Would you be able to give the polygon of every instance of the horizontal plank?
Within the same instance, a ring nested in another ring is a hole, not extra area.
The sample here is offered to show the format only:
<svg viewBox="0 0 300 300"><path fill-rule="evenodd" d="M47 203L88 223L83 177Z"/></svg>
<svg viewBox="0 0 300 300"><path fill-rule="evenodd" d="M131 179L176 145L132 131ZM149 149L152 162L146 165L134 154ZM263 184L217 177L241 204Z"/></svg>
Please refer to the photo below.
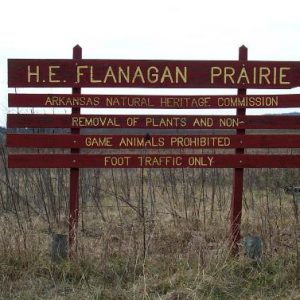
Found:
<svg viewBox="0 0 300 300"><path fill-rule="evenodd" d="M130 116L126 115L71 115L29 114L7 114L7 127L10 128L118 128L142 128L165 129L300 129L300 116L280 116L276 115L248 116L214 116L204 115L200 116L158 115L134 115Z"/></svg>
<svg viewBox="0 0 300 300"><path fill-rule="evenodd" d="M255 88L272 89L276 88L287 89L300 86L300 61L215 61L149 60L94 60L84 59L80 60L72 59L8 59L8 87L131 87L154 88Z"/></svg>
<svg viewBox="0 0 300 300"><path fill-rule="evenodd" d="M106 108L149 108L154 109L158 108L163 109L191 109L204 108L208 109L213 108L276 108L300 107L300 94L272 95L247 95L243 96L233 95L148 95L94 95L90 94L86 95L60 94L8 94L8 107L65 107L63 108L71 107Z"/></svg>
<svg viewBox="0 0 300 300"><path fill-rule="evenodd" d="M300 135L274 135L185 135L133 135L79 135L65 134L61 135L55 134L7 134L6 141L7 147L20 148L88 148L92 149L96 148L117 149L162 149L167 148L171 149L186 148L198 149L205 148L300 148Z"/></svg>
<svg viewBox="0 0 300 300"><path fill-rule="evenodd" d="M8 167L11 168L143 168L141 167L150 168L300 168L300 155L129 155L106 155L60 154L10 154L8 157Z"/></svg>

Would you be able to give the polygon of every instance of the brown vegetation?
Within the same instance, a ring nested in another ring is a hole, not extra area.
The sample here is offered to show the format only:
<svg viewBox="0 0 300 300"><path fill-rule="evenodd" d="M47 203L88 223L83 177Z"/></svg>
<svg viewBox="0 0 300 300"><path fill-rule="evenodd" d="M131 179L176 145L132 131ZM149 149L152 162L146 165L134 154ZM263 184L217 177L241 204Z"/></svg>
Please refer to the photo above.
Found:
<svg viewBox="0 0 300 300"><path fill-rule="evenodd" d="M297 199L285 193L283 188L288 185L299 185L299 169L245 169L245 183L242 224L242 235L252 234L259 235L263 242L263 256L260 262L254 261L247 257L241 244L239 257L230 257L228 249L228 222L231 194L232 169L146 169L142 170L132 169L104 170L98 169L80 170L80 221L78 231L78 252L74 260L57 263L52 263L48 252L52 233L68 233L68 170L60 169L10 170L6 168L6 150L2 145L0 165L0 298L7 299L178 299L299 299L300 259L299 248L300 232Z"/></svg>

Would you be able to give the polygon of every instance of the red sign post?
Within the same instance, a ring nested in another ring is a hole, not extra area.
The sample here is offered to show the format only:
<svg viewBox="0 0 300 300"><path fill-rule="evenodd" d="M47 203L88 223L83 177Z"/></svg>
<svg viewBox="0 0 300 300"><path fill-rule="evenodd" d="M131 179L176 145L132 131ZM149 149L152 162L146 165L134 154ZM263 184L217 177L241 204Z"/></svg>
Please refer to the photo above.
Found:
<svg viewBox="0 0 300 300"><path fill-rule="evenodd" d="M9 154L8 166L14 168L70 168L69 240L71 257L76 251L76 235L79 208L78 199L79 168L234 168L233 190L232 194L230 232L232 253L237 254L241 220L244 168L300 168L300 155L243 154L246 148L300 148L300 135L258 132L263 129L271 130L300 129L300 116L257 115L251 116L246 115L246 108L267 108L300 107L300 94L264 95L246 95L247 88L267 89L289 89L300 86L300 62L247 61L247 47L241 46L238 61L178 61L156 60L90 60L82 59L81 47L77 46L73 49L73 59L45 60L12 59L8 61L8 87L72 87L72 94L9 94L8 101L10 107L72 108L71 115L39 114L7 114L7 124L9 128L70 128L71 134L7 134L7 146L15 148L71 148L71 154ZM238 95L154 95L111 95L81 94L81 87L198 88L238 88ZM193 113L198 109L236 109L236 115L127 115L81 115L81 108L130 108L131 114L136 108L151 109L193 109ZM107 154L81 154L79 149L146 149L165 149L164 153L146 155L137 151L133 154L114 154L112 150ZM167 149L208 149L235 149L235 153L227 154L168 154ZM110 129L107 134L81 134L81 128L88 128L92 131L99 129ZM131 129L147 129L147 139L141 134L130 134ZM161 134L156 130L171 130L170 134ZM119 134L122 128L126 128L126 135ZM256 130L251 134L247 134L247 130Z"/></svg>
<svg viewBox="0 0 300 300"><path fill-rule="evenodd" d="M244 170L242 167L234 168L233 188L232 192L231 211L230 236L231 234L232 247L231 249L234 254L238 252L238 243L240 239L240 229L242 210L243 183L244 174ZM239 61L243 62L245 63L248 59L247 47L242 46L239 50ZM246 114L246 108L236 108L236 114L238 118L243 118ZM236 131L237 136L245 136L245 129L243 128L239 129L239 127ZM242 147L236 148L235 152L238 156L244 154L244 149L241 144ZM242 97L246 95L246 88L240 89L238 91L238 96Z"/></svg>
<svg viewBox="0 0 300 300"><path fill-rule="evenodd" d="M77 250L77 231L79 211L79 168L75 166L70 166L70 190L69 194L70 199L69 204L69 252L71 258ZM73 50L73 59L82 59L82 51L81 47L77 45ZM77 95L81 93L81 87L72 87L72 94L77 94ZM76 135L80 135L80 128L71 128L71 134ZM80 153L80 149L76 147L71 147L71 153L72 155ZM72 108L72 114L80 115L80 107Z"/></svg>

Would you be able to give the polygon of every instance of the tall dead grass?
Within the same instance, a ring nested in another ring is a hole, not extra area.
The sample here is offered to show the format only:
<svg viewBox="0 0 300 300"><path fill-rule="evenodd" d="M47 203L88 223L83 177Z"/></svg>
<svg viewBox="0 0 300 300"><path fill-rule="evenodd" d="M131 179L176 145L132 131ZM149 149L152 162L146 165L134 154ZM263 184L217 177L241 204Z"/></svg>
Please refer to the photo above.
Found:
<svg viewBox="0 0 300 300"><path fill-rule="evenodd" d="M260 235L263 243L263 255L261 261L256 262L246 256L241 242L239 256L234 258L229 255L228 234L229 211L231 196L231 171L219 169L211 170L144 170L142 175L140 170L81 170L80 219L78 231L78 252L74 260L57 263L51 262L49 251L52 233L67 233L68 195L68 175L66 170L8 170L2 168L0 176L0 298L5 299L214 299L300 299L299 278L299 241L300 237L297 204L291 196L284 193L283 186L297 183L300 170L246 170L244 201L242 221L242 235Z"/></svg>

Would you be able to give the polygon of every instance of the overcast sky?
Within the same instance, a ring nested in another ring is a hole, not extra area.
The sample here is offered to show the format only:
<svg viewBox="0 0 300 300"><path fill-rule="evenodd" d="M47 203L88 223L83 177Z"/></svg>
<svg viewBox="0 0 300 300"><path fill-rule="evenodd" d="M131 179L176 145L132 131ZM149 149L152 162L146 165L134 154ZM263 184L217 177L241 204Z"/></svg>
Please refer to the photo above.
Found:
<svg viewBox="0 0 300 300"><path fill-rule="evenodd" d="M2 0L0 6L0 126L5 126L7 109L7 93L15 91L7 89L7 58L71 58L73 45L80 44L83 49L83 58L102 59L109 58L114 59L171 59L216 60L234 60L238 58L238 47L244 44L248 46L248 60L300 60L300 0L206 0L153 0L149 1L137 0L87 0L83 1L57 0ZM167 93L184 93L188 95L188 91L171 90ZM298 89L284 92L291 93L299 93ZM220 91L209 90L210 94L220 93ZM141 93L135 89L126 93ZM154 93L153 90L143 90L144 93ZM192 91L201 94L202 90ZM23 88L16 92L24 92Z"/></svg>

